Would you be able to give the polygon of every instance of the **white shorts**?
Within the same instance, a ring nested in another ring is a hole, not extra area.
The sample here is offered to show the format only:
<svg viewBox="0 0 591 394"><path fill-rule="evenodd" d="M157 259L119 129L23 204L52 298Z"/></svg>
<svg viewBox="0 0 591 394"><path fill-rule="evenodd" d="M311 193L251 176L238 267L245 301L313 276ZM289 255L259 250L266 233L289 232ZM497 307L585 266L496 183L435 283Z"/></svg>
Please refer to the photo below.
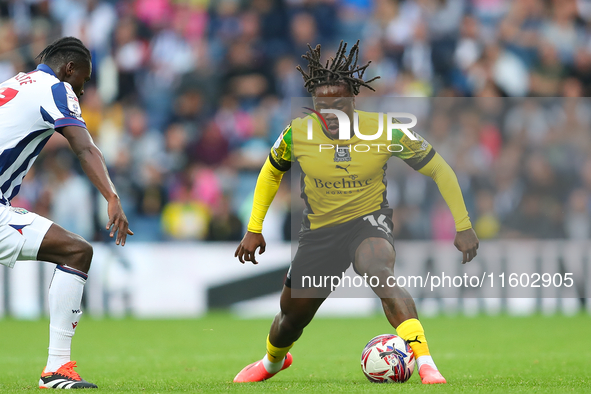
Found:
<svg viewBox="0 0 591 394"><path fill-rule="evenodd" d="M24 209L6 206L0 204L0 263L12 268L17 260L37 260L37 255L43 239L53 222L43 217Z"/></svg>

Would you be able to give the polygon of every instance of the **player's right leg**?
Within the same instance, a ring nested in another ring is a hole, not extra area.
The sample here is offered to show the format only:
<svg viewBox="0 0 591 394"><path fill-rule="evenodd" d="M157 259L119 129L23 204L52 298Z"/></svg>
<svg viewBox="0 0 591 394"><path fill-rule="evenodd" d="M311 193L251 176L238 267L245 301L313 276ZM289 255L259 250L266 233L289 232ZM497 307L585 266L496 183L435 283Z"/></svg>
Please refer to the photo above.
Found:
<svg viewBox="0 0 591 394"><path fill-rule="evenodd" d="M273 376L278 372L290 366L292 361L291 354L287 353L294 343L301 335L304 329L312 320L318 309L331 292L331 285L326 283L319 286L303 279L324 278L334 276L340 277L350 264L347 248L342 247L347 236L347 224L342 224L329 228L305 231L299 234L298 250L292 261L282 292L280 302L280 312L276 315L267 338L267 351L263 359L247 366L235 377L234 382L250 382L266 380Z"/></svg>
<svg viewBox="0 0 591 394"><path fill-rule="evenodd" d="M233 382L256 382L266 380L270 378L280 371L289 367L292 362L292 357L288 352L295 342L302 334L304 328L310 323L318 309L325 299L324 295L319 298L292 298L292 290L289 286L284 286L281 296L280 304L281 310L276 316L272 324L267 340L267 351L262 360L259 360L247 366L236 375Z"/></svg>

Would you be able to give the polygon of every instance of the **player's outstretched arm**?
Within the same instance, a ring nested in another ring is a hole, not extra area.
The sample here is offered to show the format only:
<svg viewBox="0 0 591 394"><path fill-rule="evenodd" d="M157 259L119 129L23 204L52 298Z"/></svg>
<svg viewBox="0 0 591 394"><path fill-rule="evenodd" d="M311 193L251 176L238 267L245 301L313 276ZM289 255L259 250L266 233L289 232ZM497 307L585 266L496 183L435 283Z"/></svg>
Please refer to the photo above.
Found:
<svg viewBox="0 0 591 394"><path fill-rule="evenodd" d="M479 246L479 241L472 227L457 178L453 170L437 152L433 157L419 172L432 178L436 183L454 218L456 229L456 236L454 242L455 247L463 254L462 264L471 261L477 254L477 250Z"/></svg>
<svg viewBox="0 0 591 394"><path fill-rule="evenodd" d="M246 234L236 250L235 255L241 262L250 261L254 264L258 264L255 258L255 253L258 248L260 254L264 253L266 244L262 231L263 222L270 205L274 198L279 188L280 183L284 173L273 166L269 158L267 158L259 174L255 188L252 211Z"/></svg>
<svg viewBox="0 0 591 394"><path fill-rule="evenodd" d="M102 153L94 143L88 131L84 128L76 126L66 126L61 129L61 132L68 141L72 149L77 156L84 171L90 180L108 202L108 211L109 221L106 227L110 232L111 239L116 235L116 245L125 245L127 235L133 235L133 233L129 228L128 221L122 207L114 186L109 176L107 168Z"/></svg>

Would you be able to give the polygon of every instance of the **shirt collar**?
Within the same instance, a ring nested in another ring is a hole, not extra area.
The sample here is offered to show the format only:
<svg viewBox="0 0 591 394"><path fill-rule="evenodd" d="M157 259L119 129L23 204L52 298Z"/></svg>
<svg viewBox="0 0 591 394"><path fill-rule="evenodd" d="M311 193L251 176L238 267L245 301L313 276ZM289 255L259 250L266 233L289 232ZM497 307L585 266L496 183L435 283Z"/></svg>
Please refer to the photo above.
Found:
<svg viewBox="0 0 591 394"><path fill-rule="evenodd" d="M53 76L57 77L53 70L47 65L42 63L43 64L39 64L36 70L42 71L47 73Z"/></svg>

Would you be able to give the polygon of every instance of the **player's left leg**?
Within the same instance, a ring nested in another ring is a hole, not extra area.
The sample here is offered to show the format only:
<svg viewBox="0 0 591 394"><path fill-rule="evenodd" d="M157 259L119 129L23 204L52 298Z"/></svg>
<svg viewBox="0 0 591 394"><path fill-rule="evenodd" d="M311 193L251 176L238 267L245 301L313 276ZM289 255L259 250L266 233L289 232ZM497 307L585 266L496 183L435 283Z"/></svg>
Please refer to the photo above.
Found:
<svg viewBox="0 0 591 394"><path fill-rule="evenodd" d="M390 241L381 237L369 237L362 241L355 251L354 267L359 274L365 274L369 277L373 276L379 278L379 283L384 285L373 288L374 292L380 297L384 311L389 322L395 328L398 335L410 344L416 358L422 383L426 384L441 383L447 382L439 372L430 354L424 330L419 320L414 301L408 292L403 288L396 285L390 286L386 284L393 284L391 279L389 283L387 278L394 278L395 251Z"/></svg>
<svg viewBox="0 0 591 394"><path fill-rule="evenodd" d="M22 246L18 254L17 260L39 260L53 263L57 265L49 288L48 299L50 318L49 341L49 353L46 366L41 375L39 386L43 388L96 388L97 386L82 379L74 370L76 362L70 360L71 342L81 315L81 303L82 295L93 253L92 246L81 237L66 230L47 219L32 213L28 212L18 216L13 216L15 221L24 220L30 218L25 226L18 226L23 238Z"/></svg>
<svg viewBox="0 0 591 394"><path fill-rule="evenodd" d="M92 246L81 237L64 229L53 223L43 238L37 256L38 260L51 262L57 264L49 289L48 296L50 319L49 351L47 363L44 373L52 373L58 371L64 366L70 364L71 342L81 316L81 301L84 287L87 279L93 253Z"/></svg>

